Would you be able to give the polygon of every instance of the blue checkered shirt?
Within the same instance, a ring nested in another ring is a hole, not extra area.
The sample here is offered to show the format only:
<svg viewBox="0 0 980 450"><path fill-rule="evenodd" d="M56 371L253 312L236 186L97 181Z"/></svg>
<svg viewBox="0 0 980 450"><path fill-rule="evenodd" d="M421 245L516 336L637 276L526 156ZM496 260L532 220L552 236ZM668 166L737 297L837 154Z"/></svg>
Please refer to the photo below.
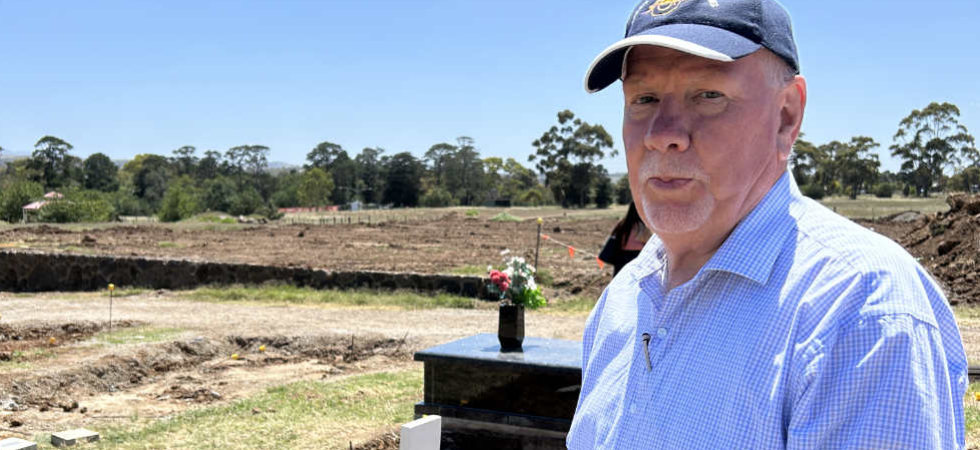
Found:
<svg viewBox="0 0 980 450"><path fill-rule="evenodd" d="M741 222L691 281L665 292L665 254L662 244L655 236L605 289L588 320L583 339L583 386L566 444L571 449L675 449L794 448L927 449L964 447L963 397L967 386L966 357L956 322L940 288L923 268L896 243L837 215L802 195L788 172Z"/></svg>

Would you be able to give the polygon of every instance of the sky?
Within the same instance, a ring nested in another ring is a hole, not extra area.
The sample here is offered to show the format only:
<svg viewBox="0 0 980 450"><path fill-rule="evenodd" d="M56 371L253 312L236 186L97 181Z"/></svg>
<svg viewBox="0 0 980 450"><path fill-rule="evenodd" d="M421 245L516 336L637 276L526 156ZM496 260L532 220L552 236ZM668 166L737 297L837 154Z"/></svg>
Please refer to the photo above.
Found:
<svg viewBox="0 0 980 450"><path fill-rule="evenodd" d="M431 145L471 136L482 156L512 157L527 165L533 141L558 122L555 114L568 108L584 121L601 124L613 137L618 155L601 161L613 175L627 171L621 141L622 95L619 84L591 96L583 88L584 72L596 54L621 37L634 0L444 0L390 1L375 0L263 1L66 1L0 0L0 147L13 154L29 154L38 138L51 134L72 143L77 157L101 152L121 161L143 152L165 155L184 145L223 151L238 144L268 145L270 160L300 165L316 143L327 141L342 145L352 157L366 147L383 147L387 154L408 151L420 157ZM818 144L864 134L879 142L883 170L897 170L901 163L888 155L900 119L934 101L955 103L961 110L960 122L977 137L980 127L980 5L976 0L826 0L783 0L792 17L809 99L802 129L807 140Z"/></svg>

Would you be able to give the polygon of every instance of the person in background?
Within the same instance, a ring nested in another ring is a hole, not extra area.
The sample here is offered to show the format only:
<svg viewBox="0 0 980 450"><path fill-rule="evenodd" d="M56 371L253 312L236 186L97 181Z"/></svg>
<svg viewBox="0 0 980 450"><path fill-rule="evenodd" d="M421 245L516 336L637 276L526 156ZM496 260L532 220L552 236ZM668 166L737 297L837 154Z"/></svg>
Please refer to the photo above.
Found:
<svg viewBox="0 0 980 450"><path fill-rule="evenodd" d="M614 265L614 277L628 263L637 257L650 236L650 231L641 220L637 212L635 204L631 202L625 217L616 224L599 255L599 259L608 264Z"/></svg>

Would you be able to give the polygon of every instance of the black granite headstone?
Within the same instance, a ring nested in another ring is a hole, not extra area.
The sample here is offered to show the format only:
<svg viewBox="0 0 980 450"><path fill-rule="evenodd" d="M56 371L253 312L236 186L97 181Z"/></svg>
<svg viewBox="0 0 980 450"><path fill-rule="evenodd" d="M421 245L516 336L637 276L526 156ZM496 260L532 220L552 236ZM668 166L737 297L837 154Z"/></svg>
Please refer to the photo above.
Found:
<svg viewBox="0 0 980 450"><path fill-rule="evenodd" d="M417 352L414 359L424 363L424 401L415 406L415 415L432 414L473 422L563 433L569 429L580 389L581 375L581 342L530 337L524 339L523 352L501 352L497 336L493 334L479 334Z"/></svg>

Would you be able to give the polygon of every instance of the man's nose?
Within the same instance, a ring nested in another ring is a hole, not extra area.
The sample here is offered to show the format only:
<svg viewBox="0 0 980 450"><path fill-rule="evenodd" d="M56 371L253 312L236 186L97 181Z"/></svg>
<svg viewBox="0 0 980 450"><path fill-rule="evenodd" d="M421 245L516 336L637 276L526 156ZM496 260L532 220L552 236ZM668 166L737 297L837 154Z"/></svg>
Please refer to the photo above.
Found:
<svg viewBox="0 0 980 450"><path fill-rule="evenodd" d="M644 143L647 149L665 152L673 151L684 152L690 147L690 131L682 106L677 101L665 99L661 101L656 113L649 122L644 138Z"/></svg>

